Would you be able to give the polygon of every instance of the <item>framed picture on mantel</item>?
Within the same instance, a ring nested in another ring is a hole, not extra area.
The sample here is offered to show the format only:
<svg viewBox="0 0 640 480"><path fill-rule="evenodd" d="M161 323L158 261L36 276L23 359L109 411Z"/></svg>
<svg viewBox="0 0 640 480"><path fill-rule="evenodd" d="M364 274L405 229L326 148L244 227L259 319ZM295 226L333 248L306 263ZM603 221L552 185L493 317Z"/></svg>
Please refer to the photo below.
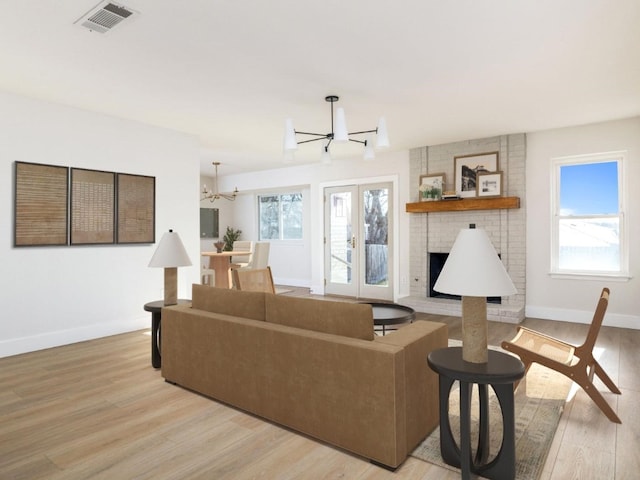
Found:
<svg viewBox="0 0 640 480"><path fill-rule="evenodd" d="M502 172L494 172L490 173L479 173L477 177L477 197L497 197L502 195Z"/></svg>
<svg viewBox="0 0 640 480"><path fill-rule="evenodd" d="M481 173L486 173L497 172L498 168L498 158L499 152L488 152L490 153L474 154L454 157L454 183L456 193L462 198L476 197L477 191L477 176Z"/></svg>
<svg viewBox="0 0 640 480"><path fill-rule="evenodd" d="M442 195L443 190L446 184L446 177L444 173L440 173L436 174L420 175L419 196L419 201L429 201L440 200Z"/></svg>

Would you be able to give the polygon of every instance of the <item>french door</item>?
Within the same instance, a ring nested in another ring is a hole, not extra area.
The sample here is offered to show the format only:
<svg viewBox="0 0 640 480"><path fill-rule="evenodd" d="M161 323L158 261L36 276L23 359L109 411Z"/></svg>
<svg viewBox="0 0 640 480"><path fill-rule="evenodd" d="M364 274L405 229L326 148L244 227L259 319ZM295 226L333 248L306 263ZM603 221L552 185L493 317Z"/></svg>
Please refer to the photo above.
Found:
<svg viewBox="0 0 640 480"><path fill-rule="evenodd" d="M392 204L392 183L376 183L378 184L354 185L326 188L324 193L325 235L325 293L358 298L393 300L392 261Z"/></svg>

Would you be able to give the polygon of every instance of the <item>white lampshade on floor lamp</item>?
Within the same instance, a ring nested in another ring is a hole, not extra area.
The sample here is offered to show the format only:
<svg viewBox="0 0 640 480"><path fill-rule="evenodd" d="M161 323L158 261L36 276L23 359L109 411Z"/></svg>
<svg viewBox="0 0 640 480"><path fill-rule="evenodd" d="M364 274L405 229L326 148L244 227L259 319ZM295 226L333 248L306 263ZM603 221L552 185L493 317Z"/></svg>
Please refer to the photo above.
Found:
<svg viewBox="0 0 640 480"><path fill-rule="evenodd" d="M177 267L192 265L184 246L178 234L169 229L162 237L155 252L152 257L149 263L148 267L164 267L164 305L173 305L177 304Z"/></svg>
<svg viewBox="0 0 640 480"><path fill-rule="evenodd" d="M443 293L462 296L462 314L463 360L474 363L486 363L488 359L487 330L488 330L486 297L511 295L517 292L504 266L485 231L477 228L472 224L469 229L460 230L443 268L434 286L434 290Z"/></svg>

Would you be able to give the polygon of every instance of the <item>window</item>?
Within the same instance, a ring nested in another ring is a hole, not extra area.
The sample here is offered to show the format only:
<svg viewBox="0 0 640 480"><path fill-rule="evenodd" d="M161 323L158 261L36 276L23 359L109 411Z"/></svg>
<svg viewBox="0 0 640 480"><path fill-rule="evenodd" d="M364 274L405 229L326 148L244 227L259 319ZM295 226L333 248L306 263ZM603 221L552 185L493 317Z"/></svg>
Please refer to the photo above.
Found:
<svg viewBox="0 0 640 480"><path fill-rule="evenodd" d="M301 193L289 193L285 194L262 195L258 196L260 240L297 240L302 239L303 206Z"/></svg>
<svg viewBox="0 0 640 480"><path fill-rule="evenodd" d="M623 171L623 153L608 154L553 159L554 183L554 209L552 267L552 273L567 274L606 275L625 275L627 271L627 263L622 185Z"/></svg>

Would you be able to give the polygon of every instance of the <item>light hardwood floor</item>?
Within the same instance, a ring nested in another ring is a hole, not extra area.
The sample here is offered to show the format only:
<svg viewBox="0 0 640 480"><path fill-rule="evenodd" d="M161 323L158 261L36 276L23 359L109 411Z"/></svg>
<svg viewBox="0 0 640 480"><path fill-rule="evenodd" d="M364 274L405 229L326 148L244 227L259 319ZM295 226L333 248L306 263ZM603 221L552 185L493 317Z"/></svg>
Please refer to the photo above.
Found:
<svg viewBox="0 0 640 480"><path fill-rule="evenodd" d="M148 331L139 331L22 355L0 359L0 479L324 479L406 479L443 480L459 478L459 474L410 457L396 472L385 471L365 460L165 382L159 372L150 366L150 337ZM640 425L637 403L640 398L640 378L636 370L640 362L640 331L604 327L597 347L604 349L600 362L624 393L620 396L606 393L606 397L623 421L622 425L611 424L582 391L578 391L565 409L545 467L542 479L640 479L640 456L638 452ZM577 343L587 330L585 325L526 319L525 324ZM490 322L489 341L493 345L513 335L515 326ZM451 338L460 339L460 318L418 314L418 318L442 321L448 324Z"/></svg>

